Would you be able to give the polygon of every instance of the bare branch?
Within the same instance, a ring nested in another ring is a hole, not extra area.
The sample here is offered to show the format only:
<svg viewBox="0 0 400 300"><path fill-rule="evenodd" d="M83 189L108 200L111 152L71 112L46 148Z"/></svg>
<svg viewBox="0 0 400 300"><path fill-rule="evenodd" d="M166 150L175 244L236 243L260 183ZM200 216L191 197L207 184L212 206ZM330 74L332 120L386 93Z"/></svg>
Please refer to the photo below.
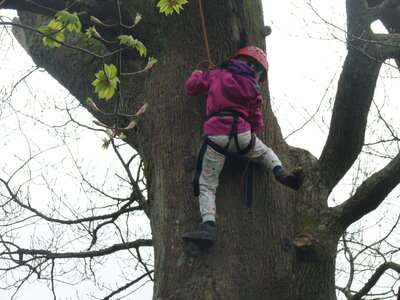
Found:
<svg viewBox="0 0 400 300"><path fill-rule="evenodd" d="M119 288L111 293L102 300L108 300L112 297L122 292L127 289L131 286L138 282L147 276L150 276L154 271L155 270L151 270L142 275L136 279Z"/></svg>
<svg viewBox="0 0 400 300"><path fill-rule="evenodd" d="M79 252L70 252L60 253L52 252L48 250L32 249L28 249L20 248L16 245L5 241L1 242L4 244L10 244L15 247L18 247L16 251L3 252L3 254L15 255L32 256L36 258L56 259L79 258L88 258L99 257L111 254L119 251L142 247L149 247L153 246L153 241L150 239L139 239L134 241L116 244L110 247L98 250Z"/></svg>
<svg viewBox="0 0 400 300"><path fill-rule="evenodd" d="M58 40L54 38L50 35L44 33L34 28L23 24L12 22L0 22L0 25L9 25L19 27L28 30L32 31L40 35L50 39L55 42L59 43L59 44L71 49L79 51L90 55L97 58L102 59L113 56L114 55L129 48L128 46L123 48L118 49L103 55L98 54L91 51L87 49L74 45L69 44Z"/></svg>
<svg viewBox="0 0 400 300"><path fill-rule="evenodd" d="M353 196L345 202L337 207L338 210L342 212L338 220L338 225L344 229L363 216L378 207L387 196L400 182L400 154L398 154L390 163L381 170L372 175L372 176L362 183Z"/></svg>
<svg viewBox="0 0 400 300"><path fill-rule="evenodd" d="M388 58L398 59L400 56L400 34L376 34L375 37L378 43L382 46L381 51L381 52L383 59L390 59Z"/></svg>
<svg viewBox="0 0 400 300"><path fill-rule="evenodd" d="M51 288L53 296L53 299L56 300L55 286L54 283L54 271L55 263L53 258L51 261Z"/></svg>
<svg viewBox="0 0 400 300"><path fill-rule="evenodd" d="M76 5L79 1L72 1L72 3L68 0L35 0L37 1L29 0L7 0L3 2L0 8L5 9L14 9L20 11L34 12L35 13L46 14L50 16L57 12L61 10L66 10ZM92 10L99 9L97 10L108 9L110 6L108 1L87 0L84 4L83 10Z"/></svg>
<svg viewBox="0 0 400 300"><path fill-rule="evenodd" d="M359 300L369 292L383 274L383 273L389 269L391 269L399 273L400 276L400 265L392 262L387 262L385 263L384 263L380 266L379 267L371 277L369 280L361 290L350 298L350 300Z"/></svg>
<svg viewBox="0 0 400 300"><path fill-rule="evenodd" d="M56 223L65 224L69 225L95 221L99 220L114 219L123 214L135 211L142 210L141 206L132 207L128 207L133 201L127 203L120 209L113 213L96 216L87 217L73 220L65 220L52 218L42 213L28 204L23 203L18 197L15 193L13 193L7 182L3 179L0 178L0 180L6 187L10 195L12 201L13 201L23 208L31 212L35 215L47 221Z"/></svg>
<svg viewBox="0 0 400 300"><path fill-rule="evenodd" d="M329 195L332 189L351 167L361 151L363 146L369 111L371 105L380 68L385 58L382 48L387 49L397 48L392 45L399 44L399 36L384 37L392 41L385 46L383 37L378 41L369 28L371 20L364 19L364 15L368 13L368 8L364 1L347 1L348 25L348 52L338 86L330 127L328 138L315 170L319 174L316 180L323 183L323 193ZM395 53L399 53L399 49L396 49Z"/></svg>
<svg viewBox="0 0 400 300"><path fill-rule="evenodd" d="M69 149L70 132L62 132L47 124L45 120L38 118L39 125L46 125L48 131L53 130L62 135L56 137L62 139L79 173L69 170L71 159L62 157L68 163L55 166L54 170L63 170L59 173L78 180L79 188L70 192L61 189L61 193L56 192L61 179L46 178L47 169L41 168L42 159L31 161L35 156L33 149L41 149L42 145L26 137L27 144L30 151L27 159L15 158L22 161L22 166L9 176L11 164L4 166L5 177L0 179L2 201L0 209L4 214L4 219L0 225L2 230L0 240L2 264L0 276L5 277L13 283L4 283L18 292L18 288L35 276L46 280L54 299L56 299L57 281L68 281L68 273L82 275L81 280L90 279L98 283L95 272L96 265L107 260L105 256L123 250L125 255L130 253L129 264L134 259L144 274L113 292L107 299L130 288L136 283L146 277L152 279L152 267L146 252L153 244L152 240L146 239L147 233L141 223L132 227L131 217L136 217L136 211L146 209L146 199L143 194L145 182L141 162L136 175L135 155L127 157L119 153L119 145L113 144L116 153L126 172L123 176L116 175L117 179L115 183L108 180L108 173L114 166L107 168L102 187L96 187L100 174L90 180L81 168L87 164L79 161L81 155ZM42 16L50 16L70 3L81 11L87 8L94 15L102 9L107 13L107 23L118 19L117 29L135 27L122 24L122 16L127 20L131 20L129 15L119 7L119 0L115 0L116 10L114 14L104 7L111 8L110 1L87 1L39 0L29 1L21 0L1 1L1 8L18 8L23 25L10 22L1 22L0 25L13 25L28 31L26 39L34 38L35 43L28 43L26 49L29 54L35 46L46 53L43 65L50 64L50 58L72 66L68 72L77 74L68 79L77 91L79 85L85 88L73 93L82 102L82 106L89 108L83 99L92 93L89 76L82 76L83 72L87 73L91 69L95 69L95 64L88 64L87 60L94 61L92 57L103 58L116 54L125 47L104 55L103 48L98 42L94 46L82 38L75 43L81 47L60 42L47 35L52 40L65 46L53 51L36 42L36 35L46 36L34 28L43 20ZM127 99L121 97L121 106L112 101L101 103L103 111L111 111L110 107L116 108L115 113L101 115L102 120L110 120L112 116L120 117L121 125L129 117L137 115L122 114L118 110L130 111L129 106L125 106ZM55 202L34 204L36 193L36 184L41 184L45 187L46 199L51 197ZM51 235L44 237L42 232L28 233L34 226L46 226ZM65 270L57 261L63 262L73 259L77 269ZM16 118L21 116L35 118L27 113L14 110ZM62 125L80 124L72 118L72 111L67 110L72 119ZM138 65L130 64L134 59L129 57L126 66L136 69ZM9 279L15 270L21 273L21 277ZM88 244L92 241L92 246L98 238L98 245L87 251ZM28 173L28 179L18 177L23 171ZM82 214L79 210L87 204L86 213ZM71 49L81 51L78 58ZM16 180L24 180L19 186L15 187ZM115 30L104 29L108 33L114 35ZM116 230L103 230L111 226L115 226ZM40 13L40 17L26 12ZM77 204L68 203L69 197ZM134 101L143 101L129 98L130 104ZM139 230L145 237L140 240ZM65 64L59 63L52 65L57 67ZM124 198L125 191L131 194ZM97 198L90 198L92 192ZM86 15L82 21L88 22ZM41 61L34 61L41 66ZM30 235L25 240L25 234ZM70 64L73 57L74 63ZM86 197L89 202L85 203ZM50 165L49 170L54 166Z"/></svg>
<svg viewBox="0 0 400 300"><path fill-rule="evenodd" d="M55 11L58 11L64 8L67 1L63 0L53 0L52 2L48 1L47 2L47 3L40 4L34 1L16 0L6 0L1 2L1 8L6 9L26 10L27 11L38 12L38 11L42 13L45 12L49 13L54 14ZM48 6L52 4L52 7Z"/></svg>
<svg viewBox="0 0 400 300"><path fill-rule="evenodd" d="M25 74L14 84L13 85L11 90L8 94L7 98L2 101L7 101L12 97L13 93L20 83L24 82L30 75L39 69L40 68L36 66L34 67L33 67L29 70L27 70L26 74Z"/></svg>
<svg viewBox="0 0 400 300"><path fill-rule="evenodd" d="M372 0L366 0L370 6L378 6L371 9L373 15L375 12L372 10L376 9L378 10L376 19L379 19L385 27L389 33L400 33L400 23L399 19L400 13L399 5L400 5L399 1L393 0L395 1ZM394 57L397 65L400 69L400 61L399 56ZM380 39L380 37L377 38ZM391 57L393 56L388 56Z"/></svg>
<svg viewBox="0 0 400 300"><path fill-rule="evenodd" d="M139 206L143 208L147 215L149 215L149 212L147 206L146 198L144 197L140 188L137 181L134 179L129 167L129 163L125 163L115 144L114 140L112 138L112 142L113 148L117 156L124 168L127 174L133 189L133 193L138 199Z"/></svg>
<svg viewBox="0 0 400 300"><path fill-rule="evenodd" d="M369 109L374 94L376 82L378 77L381 64L355 52L351 51L346 58L341 76L340 76L337 93L330 126L330 130L327 141L317 164L317 172L320 172L318 180L323 181L326 188L325 192L329 194L332 189L350 168L360 152L364 143L364 139Z"/></svg>
<svg viewBox="0 0 400 300"><path fill-rule="evenodd" d="M354 279L354 274L355 270L354 263L354 257L352 253L347 244L346 234L345 234L341 237L343 237L343 241L344 249L346 255L345 255L350 265L349 278L344 290L345 295L349 295L350 293L350 289Z"/></svg>
<svg viewBox="0 0 400 300"><path fill-rule="evenodd" d="M369 7L366 11L369 18L370 18L370 22L372 22L376 20L382 20L384 24L386 22L385 21L389 16L396 8L399 4L400 6L400 1L396 0L367 0L366 3L367 3Z"/></svg>

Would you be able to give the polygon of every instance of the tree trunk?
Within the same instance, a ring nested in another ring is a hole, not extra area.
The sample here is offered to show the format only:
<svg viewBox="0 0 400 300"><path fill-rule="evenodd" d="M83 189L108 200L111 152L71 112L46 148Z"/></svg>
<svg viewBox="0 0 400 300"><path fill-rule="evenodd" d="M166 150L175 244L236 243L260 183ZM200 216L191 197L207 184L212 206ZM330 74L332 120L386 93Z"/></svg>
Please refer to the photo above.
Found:
<svg viewBox="0 0 400 300"><path fill-rule="evenodd" d="M287 239L292 241L298 232L299 218L295 204L305 196L278 185L272 175L260 167L256 169L255 202L251 209L245 208L244 185L241 179L245 166L245 161L236 157L228 158L220 178L220 185L217 192L218 242L206 253L195 259L187 257L181 235L186 231L194 230L200 221L197 198L193 197L191 191L191 179L194 174L185 172L182 166L183 157L197 154L201 139L201 126L204 119L204 97L195 98L184 95L182 85L198 62L206 58L197 4L192 1L182 15L169 18L159 18L157 28L164 28L157 40L163 37L163 50L155 54L161 59L161 65L151 75L146 93L151 101L152 108L147 116L150 121L139 130L152 142L145 144L146 161L151 167L149 194L151 201L151 222L154 241L156 275L153 299L233 299L334 299L334 262L336 243L322 249L320 261L300 261L293 250L284 251L281 241ZM223 5L214 1L203 1L212 58L216 63L228 58L239 46L243 37L247 34L247 43L264 47L264 41L260 31L263 25L260 1L224 1ZM260 137L274 149L289 168L299 165L307 167L301 150L296 158L283 140L277 123L271 112L268 91L264 88L266 127ZM322 287L315 292L315 281Z"/></svg>

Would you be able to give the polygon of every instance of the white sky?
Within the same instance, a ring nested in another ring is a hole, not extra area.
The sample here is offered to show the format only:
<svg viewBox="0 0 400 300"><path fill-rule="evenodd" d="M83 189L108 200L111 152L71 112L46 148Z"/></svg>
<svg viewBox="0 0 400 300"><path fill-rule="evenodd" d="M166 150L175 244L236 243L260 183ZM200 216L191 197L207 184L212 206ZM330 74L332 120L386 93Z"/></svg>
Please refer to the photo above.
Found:
<svg viewBox="0 0 400 300"><path fill-rule="evenodd" d="M269 74L270 91L272 100L272 107L277 116L284 136L286 136L299 127L318 110L315 121L311 121L300 131L287 138L289 144L306 149L318 157L323 147L328 129L331 107L337 82L345 55L344 33L340 29L345 29L345 14L344 9L345 1L311 1L320 18L312 11L305 1L292 1L262 0L265 10L265 25L271 26L273 32L267 39L267 53L270 67ZM17 80L25 70L29 69L33 64L31 60L16 43L12 51L4 52L4 45L2 45L0 61L0 82L5 83ZM61 102L68 97L68 93L58 86L57 82L42 72L36 72L34 76L35 89L40 97L58 98ZM400 82L384 81L383 77L392 75L390 69L384 69L378 92L386 103L394 105L387 112L388 117L395 118L399 107L398 100L399 90ZM102 135L96 136L91 133L84 136L85 145L97 145L93 148L75 148L71 150L81 153L85 151L92 162L91 167L96 166L96 162L111 160L111 153L100 150ZM51 294L47 288L43 289L36 284L22 289L17 299L24 300L35 300L31 294L40 295L40 299L52 299ZM151 300L151 285L149 284L132 298L147 300ZM24 95L20 93L14 102L16 106L24 105ZM9 148L0 148L0 157L5 157ZM0 299L8 299L9 294L0 290ZM9 139L8 143L17 145L25 141ZM83 113L77 113L81 120L86 119L90 123L90 119ZM321 18L335 24L338 28L326 24ZM41 92L46 90L51 86L52 91L45 95ZM339 198L350 191L338 193ZM39 142L42 137L40 131L37 138ZM381 30L380 25L375 25L376 30ZM71 188L66 186L65 190L70 193ZM7 136L3 131L0 137ZM65 289L65 295L71 293Z"/></svg>

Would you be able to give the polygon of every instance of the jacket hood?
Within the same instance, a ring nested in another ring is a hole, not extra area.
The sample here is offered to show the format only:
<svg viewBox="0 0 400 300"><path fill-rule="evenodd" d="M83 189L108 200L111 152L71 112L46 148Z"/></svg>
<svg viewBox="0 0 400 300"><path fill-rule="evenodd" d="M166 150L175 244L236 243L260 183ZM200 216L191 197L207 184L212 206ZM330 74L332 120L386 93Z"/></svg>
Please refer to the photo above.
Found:
<svg viewBox="0 0 400 300"><path fill-rule="evenodd" d="M244 76L249 79L255 84L257 85L257 83L255 77L255 71L247 65L244 63L239 61L235 61L237 62L234 62L227 67L227 70L232 73L236 73L236 74Z"/></svg>

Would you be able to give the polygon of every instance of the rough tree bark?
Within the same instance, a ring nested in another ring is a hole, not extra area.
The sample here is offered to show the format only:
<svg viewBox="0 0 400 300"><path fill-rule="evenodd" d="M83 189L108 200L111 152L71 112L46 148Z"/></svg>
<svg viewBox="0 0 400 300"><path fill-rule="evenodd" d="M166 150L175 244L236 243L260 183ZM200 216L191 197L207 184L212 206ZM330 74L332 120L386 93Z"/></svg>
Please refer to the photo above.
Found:
<svg viewBox="0 0 400 300"><path fill-rule="evenodd" d="M151 55L161 60L156 67L144 75L124 79L122 106L127 111L134 112L144 102L149 102L151 107L141 120L137 130L128 135L127 142L138 151L145 162L148 185L148 201L155 252L155 265L154 300L181 299L235 299L274 300L293 299L302 300L335 300L335 254L339 238L348 226L378 206L400 181L400 156L396 157L389 165L366 181L353 196L338 207L329 208L326 202L331 191L353 164L363 146L367 117L381 63L386 59L400 56L400 38L395 35L374 35L369 28L370 23L398 5L400 1L389 1L370 9L364 1L347 1L349 34L348 53L339 83L329 135L321 157L317 160L305 150L292 148L283 140L278 123L271 110L268 87L264 86L266 128L259 136L268 145L273 148L288 168L302 167L304 171L304 183L300 191L294 192L276 183L271 174L260 168L256 168L255 201L251 209L246 208L244 201L244 188L240 178L244 169L245 161L229 158L221 175L217 198L218 222L218 241L209 252L195 259L186 256L181 238L183 232L194 229L199 221L197 199L191 195L191 173L185 172L181 164L185 156L196 154L201 138L201 125L204 118L204 97L195 99L185 95L181 86L200 60L206 59L197 3L192 0L180 16L162 17L153 5L155 1L141 0L137 1L123 1L123 18L129 22L138 10L144 17L143 24L131 33L146 44ZM265 48L261 0L228 1L203 0L212 58L216 62L226 59L236 50L246 37L248 43ZM74 95L84 106L87 95L95 99L90 83L102 62L67 48L47 49L26 30L26 48L38 66L43 67ZM36 27L55 13L27 1L13 0L4 2L3 7L17 9L22 23ZM81 0L72 8L76 11L84 11L103 20L112 18L112 1ZM39 4L59 10L66 6L66 0L36 0ZM131 54L124 54L125 69L137 66L140 59ZM103 51L103 45L76 40L77 44L99 51ZM111 111L114 103L95 101L103 111ZM100 120L111 125L113 120L91 112Z"/></svg>

